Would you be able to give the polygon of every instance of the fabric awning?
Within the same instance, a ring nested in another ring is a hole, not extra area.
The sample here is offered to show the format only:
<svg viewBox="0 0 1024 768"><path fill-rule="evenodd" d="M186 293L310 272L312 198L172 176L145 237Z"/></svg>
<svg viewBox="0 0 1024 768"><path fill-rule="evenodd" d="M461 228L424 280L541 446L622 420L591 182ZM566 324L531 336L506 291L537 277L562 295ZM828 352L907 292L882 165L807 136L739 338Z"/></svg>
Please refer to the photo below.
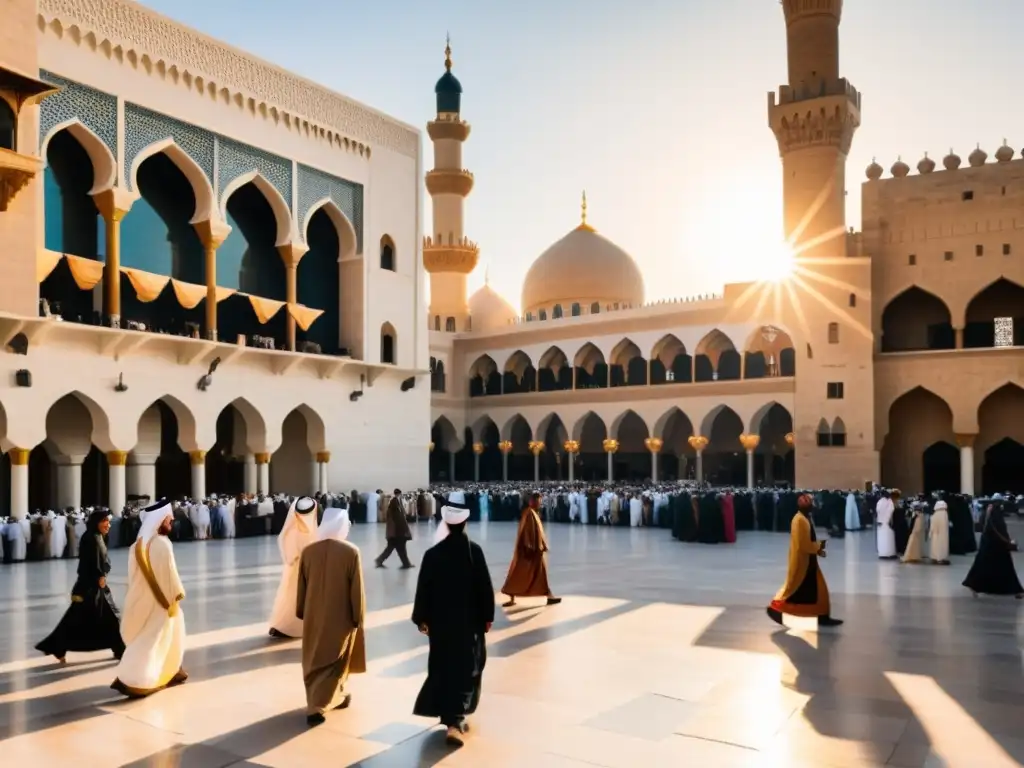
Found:
<svg viewBox="0 0 1024 768"><path fill-rule="evenodd" d="M66 254L65 257L75 283L82 290L91 290L102 280L104 268L103 262L88 258Z"/></svg>
<svg viewBox="0 0 1024 768"><path fill-rule="evenodd" d="M311 326L324 312L324 310L311 308L298 304L288 304L288 311L294 319L298 327L303 331L307 331Z"/></svg>
<svg viewBox="0 0 1024 768"><path fill-rule="evenodd" d="M194 308L207 297L207 287L203 285L188 283L171 278L171 285L178 303L186 310L190 310Z"/></svg>
<svg viewBox="0 0 1024 768"><path fill-rule="evenodd" d="M285 302L281 301L258 297L250 295L246 295L249 300L258 320L261 324L265 324L270 320L285 306Z"/></svg>
<svg viewBox="0 0 1024 768"><path fill-rule="evenodd" d="M121 270L130 281L139 301L145 303L151 302L158 298L170 280L170 276L155 274L132 268L122 267Z"/></svg>
<svg viewBox="0 0 1024 768"><path fill-rule="evenodd" d="M40 249L37 255L37 263L36 268L37 282L42 283L53 271L64 256L62 253L46 249Z"/></svg>

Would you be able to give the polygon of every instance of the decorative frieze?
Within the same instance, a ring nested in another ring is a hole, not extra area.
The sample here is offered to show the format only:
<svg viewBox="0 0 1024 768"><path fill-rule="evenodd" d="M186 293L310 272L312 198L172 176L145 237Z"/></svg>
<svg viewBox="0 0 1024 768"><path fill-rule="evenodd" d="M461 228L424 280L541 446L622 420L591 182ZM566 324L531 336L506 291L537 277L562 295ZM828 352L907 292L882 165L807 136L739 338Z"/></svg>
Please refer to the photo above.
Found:
<svg viewBox="0 0 1024 768"><path fill-rule="evenodd" d="M80 122L100 139L110 151L113 157L117 158L119 149L118 132L117 97L67 79L52 72L41 71L39 77L62 88L41 102L40 109L40 123L39 134L40 144L56 126L76 120Z"/></svg>

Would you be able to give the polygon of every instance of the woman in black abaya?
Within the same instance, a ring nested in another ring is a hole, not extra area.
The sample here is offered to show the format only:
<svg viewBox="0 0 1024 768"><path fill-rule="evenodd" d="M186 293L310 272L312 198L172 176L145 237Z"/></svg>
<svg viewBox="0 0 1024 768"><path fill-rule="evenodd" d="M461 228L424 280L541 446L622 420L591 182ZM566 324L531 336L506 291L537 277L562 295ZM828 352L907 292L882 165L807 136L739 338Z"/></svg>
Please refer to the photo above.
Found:
<svg viewBox="0 0 1024 768"><path fill-rule="evenodd" d="M1012 553L1016 548L1015 542L1010 538L1003 515L1002 502L995 502L986 511L980 543L975 560L963 584L975 594L1013 595L1018 599L1024 598L1024 590L1017 576L1013 562Z"/></svg>
<svg viewBox="0 0 1024 768"><path fill-rule="evenodd" d="M53 656L64 664L67 651L86 652L111 649L115 658L120 659L125 647L119 630L119 614L106 580L111 567L104 536L110 529L109 511L103 510L91 513L79 547L78 577L72 590L70 606L54 631L35 647L42 653Z"/></svg>

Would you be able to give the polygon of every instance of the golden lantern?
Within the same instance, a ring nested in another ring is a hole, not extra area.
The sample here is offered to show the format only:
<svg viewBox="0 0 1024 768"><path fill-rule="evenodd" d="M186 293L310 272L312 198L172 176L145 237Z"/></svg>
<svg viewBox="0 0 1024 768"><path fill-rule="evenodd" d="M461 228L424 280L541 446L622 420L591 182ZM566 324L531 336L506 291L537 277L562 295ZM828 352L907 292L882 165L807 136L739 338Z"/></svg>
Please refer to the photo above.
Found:
<svg viewBox="0 0 1024 768"><path fill-rule="evenodd" d="M644 444L648 451L652 453L659 453L663 446L663 440L659 438L648 438L644 440Z"/></svg>
<svg viewBox="0 0 1024 768"><path fill-rule="evenodd" d="M746 451L754 451L758 447L760 440L759 435L751 434L741 434L739 438L741 444Z"/></svg>
<svg viewBox="0 0 1024 768"><path fill-rule="evenodd" d="M699 452L704 450L710 442L706 436L695 435L688 438L688 443L694 450Z"/></svg>
<svg viewBox="0 0 1024 768"><path fill-rule="evenodd" d="M545 443L542 441L531 441L528 443L528 447L531 453L535 456L539 456L540 453L544 451L545 447Z"/></svg>
<svg viewBox="0 0 1024 768"><path fill-rule="evenodd" d="M507 454L511 452L513 448L513 443L509 440L504 440L498 443L498 448L502 454Z"/></svg>
<svg viewBox="0 0 1024 768"><path fill-rule="evenodd" d="M619 441L614 439L605 439L602 444L603 450L607 453L614 454L618 451L619 447Z"/></svg>
<svg viewBox="0 0 1024 768"><path fill-rule="evenodd" d="M431 453L434 450L435 446L434 442L429 442L428 445L428 449Z"/></svg>
<svg viewBox="0 0 1024 768"><path fill-rule="evenodd" d="M476 455L481 455L484 451L484 444L480 442L475 442L472 447L473 451Z"/></svg>
<svg viewBox="0 0 1024 768"><path fill-rule="evenodd" d="M791 447L795 444L795 435L793 432L789 432L784 436L784 440L787 445Z"/></svg>
<svg viewBox="0 0 1024 768"><path fill-rule="evenodd" d="M568 440L564 442L563 447L566 453L571 454L575 454L579 453L580 447L579 441L573 440Z"/></svg>

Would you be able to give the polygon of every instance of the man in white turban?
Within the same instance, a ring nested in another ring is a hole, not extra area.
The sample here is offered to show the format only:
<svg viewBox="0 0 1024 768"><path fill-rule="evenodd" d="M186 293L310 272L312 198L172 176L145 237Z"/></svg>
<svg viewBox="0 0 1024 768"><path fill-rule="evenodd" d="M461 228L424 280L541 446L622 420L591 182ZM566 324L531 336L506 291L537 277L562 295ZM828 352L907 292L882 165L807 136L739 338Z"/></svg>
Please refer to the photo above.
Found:
<svg viewBox="0 0 1024 768"><path fill-rule="evenodd" d="M292 504L278 537L278 545L283 564L283 570L270 619L270 629L269 633L272 637L285 639L302 637L303 623L296 615L296 596L299 562L303 550L316 540L317 528L317 503L309 496L296 499Z"/></svg>
<svg viewBox="0 0 1024 768"><path fill-rule="evenodd" d="M436 718L447 728L447 742L454 746L461 746L466 728L466 717L476 711L481 694L482 674L486 661L485 635L490 629L494 620L495 604L493 585L482 549L466 535L465 528L470 513L466 506L451 499L443 505L435 545L424 554L414 604L412 619L422 633L429 637L428 675L419 693L414 708L414 715Z"/></svg>
<svg viewBox="0 0 1024 768"><path fill-rule="evenodd" d="M183 683L188 677L182 668L185 646L185 623L179 605L185 594L176 566L172 545L168 537L173 525L173 511L169 502L162 501L143 510L141 528L136 542L130 547L128 555L128 588L120 631L126 647L116 671L118 675L111 687L125 695L134 698L147 696L168 686Z"/></svg>
<svg viewBox="0 0 1024 768"><path fill-rule="evenodd" d="M349 673L364 673L366 669L364 630L365 622L365 597L360 553L357 547L346 541L350 527L347 510L328 508L316 533L317 540L302 551L298 568L296 607L297 618L304 623L302 638L302 665L307 702L307 725L312 726L323 724L327 711L347 708L352 696L343 692Z"/></svg>

